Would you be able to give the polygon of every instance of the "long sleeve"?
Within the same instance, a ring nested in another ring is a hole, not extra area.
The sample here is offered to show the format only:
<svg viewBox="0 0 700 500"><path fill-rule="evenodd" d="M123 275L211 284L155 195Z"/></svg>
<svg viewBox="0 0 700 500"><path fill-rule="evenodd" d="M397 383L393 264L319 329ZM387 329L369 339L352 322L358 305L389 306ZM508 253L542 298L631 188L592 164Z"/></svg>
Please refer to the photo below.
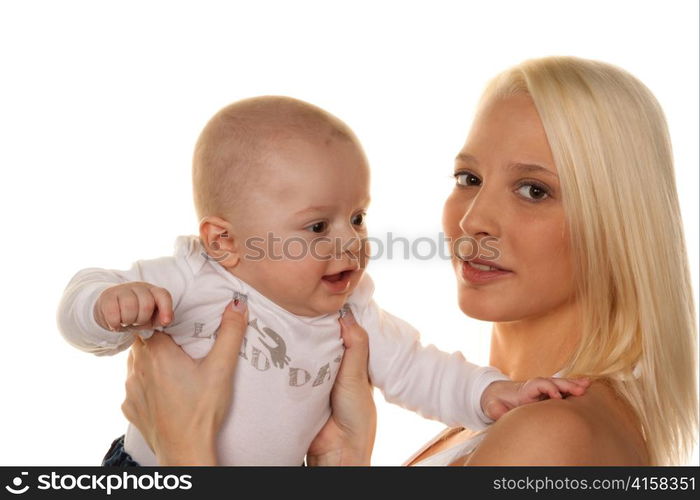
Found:
<svg viewBox="0 0 700 500"><path fill-rule="evenodd" d="M96 268L83 269L73 276L64 291L59 304L56 317L59 330L65 339L76 348L99 356L115 354L129 347L134 339L134 334L130 332L119 333L102 328L94 319L94 306L102 291L111 286L131 281L143 281L167 289L172 296L174 309L185 289L187 272L181 261L174 257L165 257L157 259L136 261L129 270L111 270Z"/></svg>
<svg viewBox="0 0 700 500"><path fill-rule="evenodd" d="M434 345L422 346L418 331L409 324L383 310L372 300L361 314L360 322L368 332L370 343L369 373L373 384L382 390L386 400L418 413L427 418L438 420L450 426L462 425L475 430L483 429L492 422L483 412L480 403L482 393L491 382L498 380L510 380L495 368L478 366L466 361L461 353L448 353L438 350Z"/></svg>

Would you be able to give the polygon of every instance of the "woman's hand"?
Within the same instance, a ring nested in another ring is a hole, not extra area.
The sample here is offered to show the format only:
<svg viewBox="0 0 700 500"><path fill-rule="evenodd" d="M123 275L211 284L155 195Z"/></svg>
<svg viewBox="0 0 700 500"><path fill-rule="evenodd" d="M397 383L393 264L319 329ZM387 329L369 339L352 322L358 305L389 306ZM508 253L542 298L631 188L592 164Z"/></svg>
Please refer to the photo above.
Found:
<svg viewBox="0 0 700 500"><path fill-rule="evenodd" d="M309 466L334 465L369 465L376 432L376 411L367 367L369 352L369 343L366 331L357 324L349 308L345 308L343 317L339 320L345 349L340 368L331 393L332 413L324 427L320 430L310 446L307 455L307 461Z"/></svg>
<svg viewBox="0 0 700 500"><path fill-rule="evenodd" d="M204 359L193 360L167 335L156 331L150 339L144 341L139 336L132 346L128 360L128 374L126 384L126 398L122 406L122 410L127 419L139 429L154 452L160 465L216 465L216 436L231 404L233 375L247 324L247 310L244 299L230 302L225 309L215 342L210 352Z"/></svg>

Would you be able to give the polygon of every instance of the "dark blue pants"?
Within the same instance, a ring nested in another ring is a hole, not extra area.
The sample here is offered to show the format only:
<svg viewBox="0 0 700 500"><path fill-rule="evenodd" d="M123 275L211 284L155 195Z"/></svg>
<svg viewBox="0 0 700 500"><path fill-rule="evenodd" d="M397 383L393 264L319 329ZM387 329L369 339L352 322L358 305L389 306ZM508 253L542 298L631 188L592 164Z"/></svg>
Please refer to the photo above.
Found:
<svg viewBox="0 0 700 500"><path fill-rule="evenodd" d="M104 457L101 466L125 467L140 466L137 462L133 460L131 456L124 450L124 434L113 441L109 450Z"/></svg>
<svg viewBox="0 0 700 500"><path fill-rule="evenodd" d="M124 450L124 434L113 441L109 450L104 457L101 466L123 467L136 467L141 466ZM300 465L305 466L305 462Z"/></svg>

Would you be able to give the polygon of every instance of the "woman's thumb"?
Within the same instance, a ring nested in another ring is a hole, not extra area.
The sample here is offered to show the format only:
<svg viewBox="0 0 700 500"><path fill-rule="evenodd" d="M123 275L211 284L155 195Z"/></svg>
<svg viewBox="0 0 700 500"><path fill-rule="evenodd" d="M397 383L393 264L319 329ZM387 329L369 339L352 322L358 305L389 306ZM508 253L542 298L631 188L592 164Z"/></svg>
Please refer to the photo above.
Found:
<svg viewBox="0 0 700 500"><path fill-rule="evenodd" d="M339 321L341 325L341 334L345 348L345 350L339 373L339 377L347 376L352 377L361 377L368 379L369 340L366 332L356 321L352 312L348 306L344 306Z"/></svg>
<svg viewBox="0 0 700 500"><path fill-rule="evenodd" d="M206 358L207 363L216 365L218 369L230 368L232 374L234 370L240 349L248 325L247 296L239 294L235 299L228 304L223 314L221 323L213 346Z"/></svg>

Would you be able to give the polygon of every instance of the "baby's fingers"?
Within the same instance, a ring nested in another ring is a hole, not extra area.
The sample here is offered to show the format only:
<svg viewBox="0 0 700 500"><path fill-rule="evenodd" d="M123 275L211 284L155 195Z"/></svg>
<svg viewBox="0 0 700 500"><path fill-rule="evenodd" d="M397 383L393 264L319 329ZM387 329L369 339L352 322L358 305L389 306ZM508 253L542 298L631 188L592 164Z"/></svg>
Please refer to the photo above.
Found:
<svg viewBox="0 0 700 500"><path fill-rule="evenodd" d="M552 378L551 381L556 385L560 392L577 396L585 393L590 383L590 379L576 379L556 378Z"/></svg>
<svg viewBox="0 0 700 500"><path fill-rule="evenodd" d="M109 329L113 331L117 331L120 329L121 317L120 305L116 295L108 295L96 303L95 311L96 313L96 319L100 320Z"/></svg>
<svg viewBox="0 0 700 500"><path fill-rule="evenodd" d="M158 287L152 287L150 290L155 301L158 312L159 323L163 326L165 326L171 322L173 318L172 302L172 298L170 294L166 289Z"/></svg>
<svg viewBox="0 0 700 500"><path fill-rule="evenodd" d="M125 288L120 290L116 296L119 306L120 321L116 326L116 329L125 328L137 322L139 310L139 301L138 297L134 291L127 288ZM111 327L116 325L110 322Z"/></svg>
<svg viewBox="0 0 700 500"><path fill-rule="evenodd" d="M528 402L538 401L539 400L548 398L555 399L561 399L562 396L558 387L551 379L538 377L528 380L523 387L524 395Z"/></svg>
<svg viewBox="0 0 700 500"><path fill-rule="evenodd" d="M133 287L131 290L134 295L136 295L138 303L137 306L136 319L131 323L125 325L127 326L151 328L151 319L154 314L154 311L156 306L156 302L153 296L148 289L141 287Z"/></svg>

